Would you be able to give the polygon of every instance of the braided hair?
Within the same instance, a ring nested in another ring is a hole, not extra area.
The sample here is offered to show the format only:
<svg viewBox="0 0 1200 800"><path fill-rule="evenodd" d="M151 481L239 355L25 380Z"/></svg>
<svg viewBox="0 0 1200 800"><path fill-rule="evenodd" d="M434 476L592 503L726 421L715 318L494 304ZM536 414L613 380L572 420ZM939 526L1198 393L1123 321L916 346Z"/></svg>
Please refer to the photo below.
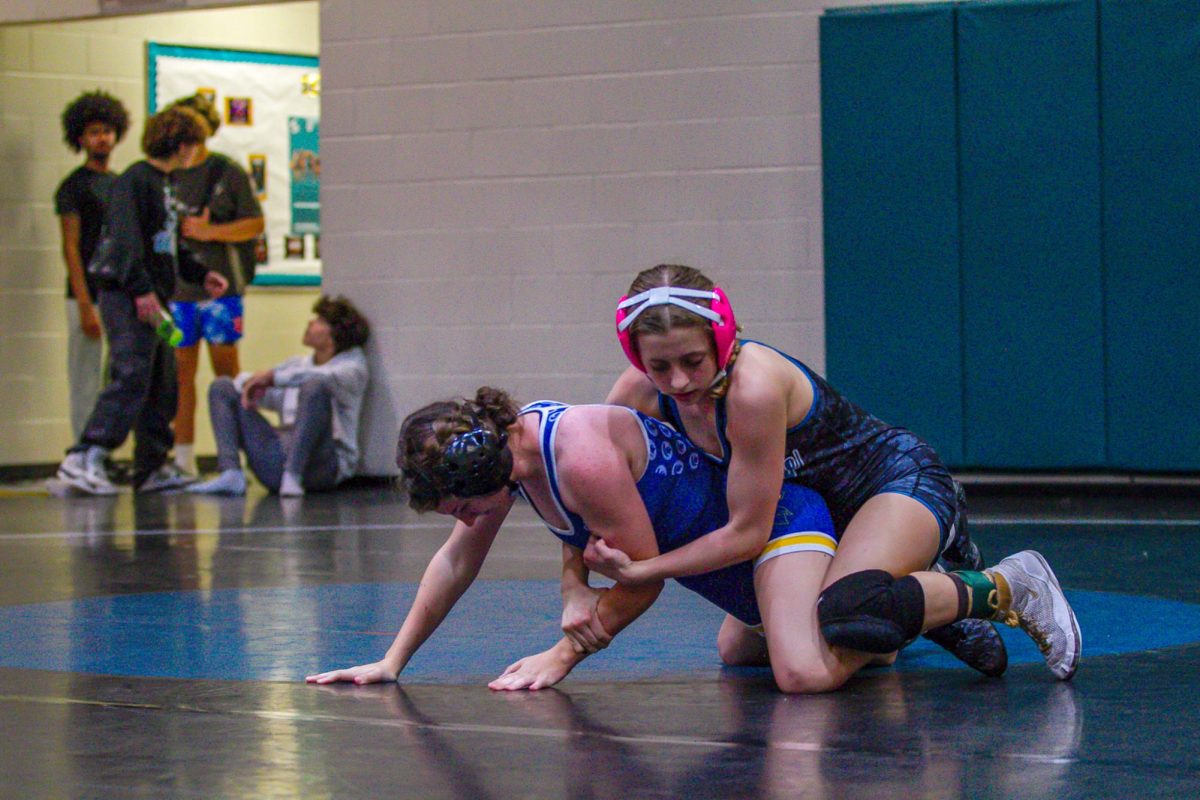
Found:
<svg viewBox="0 0 1200 800"><path fill-rule="evenodd" d="M489 494L511 486L512 455L507 446L507 429L517 421L518 406L505 391L485 386L478 389L473 400L457 398L432 403L410 414L401 425L396 465L401 469L401 480L412 508L421 512L433 510L447 497L474 497Z"/></svg>

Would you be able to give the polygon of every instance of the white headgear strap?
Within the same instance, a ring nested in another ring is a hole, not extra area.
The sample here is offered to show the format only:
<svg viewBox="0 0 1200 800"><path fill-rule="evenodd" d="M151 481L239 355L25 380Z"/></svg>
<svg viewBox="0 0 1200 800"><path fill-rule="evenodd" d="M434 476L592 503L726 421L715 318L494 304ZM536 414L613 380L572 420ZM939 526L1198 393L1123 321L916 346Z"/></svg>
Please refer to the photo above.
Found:
<svg viewBox="0 0 1200 800"><path fill-rule="evenodd" d="M648 308L670 304L675 305L717 323L723 323L722 317L716 311L679 298L692 297L714 300L720 299L716 292L666 286L653 288L628 298L619 303L618 308L623 309L640 303L641 305L622 319L618 326L618 331L625 331L643 310Z"/></svg>

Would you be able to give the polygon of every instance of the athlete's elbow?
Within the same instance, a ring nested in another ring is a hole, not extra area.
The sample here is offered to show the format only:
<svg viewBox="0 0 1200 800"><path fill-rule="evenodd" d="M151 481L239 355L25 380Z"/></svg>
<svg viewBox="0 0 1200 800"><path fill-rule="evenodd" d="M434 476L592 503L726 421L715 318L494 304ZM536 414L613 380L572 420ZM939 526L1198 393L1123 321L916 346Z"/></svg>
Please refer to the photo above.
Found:
<svg viewBox="0 0 1200 800"><path fill-rule="evenodd" d="M732 563L738 563L757 558L765 548L769 537L768 533L762 533L752 530L738 531L730 538L730 550L732 555L736 557Z"/></svg>

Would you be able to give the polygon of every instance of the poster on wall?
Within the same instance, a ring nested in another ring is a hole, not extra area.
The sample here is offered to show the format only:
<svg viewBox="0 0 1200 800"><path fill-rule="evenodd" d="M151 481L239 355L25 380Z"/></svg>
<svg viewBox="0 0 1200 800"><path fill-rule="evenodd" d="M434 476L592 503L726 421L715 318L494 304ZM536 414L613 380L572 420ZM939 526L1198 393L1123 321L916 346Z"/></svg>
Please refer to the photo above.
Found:
<svg viewBox="0 0 1200 800"><path fill-rule="evenodd" d="M202 91L223 116L220 128L208 142L209 149L232 158L246 170L265 215L266 231L258 247L256 285L319 284L321 269L318 245L320 232L319 59L313 56L150 43L147 47L147 110L151 115L177 99Z"/></svg>
<svg viewBox="0 0 1200 800"><path fill-rule="evenodd" d="M319 139L319 119L311 117L291 117L288 122L290 137L291 194L291 230L293 234L320 234L319 178L320 174Z"/></svg>

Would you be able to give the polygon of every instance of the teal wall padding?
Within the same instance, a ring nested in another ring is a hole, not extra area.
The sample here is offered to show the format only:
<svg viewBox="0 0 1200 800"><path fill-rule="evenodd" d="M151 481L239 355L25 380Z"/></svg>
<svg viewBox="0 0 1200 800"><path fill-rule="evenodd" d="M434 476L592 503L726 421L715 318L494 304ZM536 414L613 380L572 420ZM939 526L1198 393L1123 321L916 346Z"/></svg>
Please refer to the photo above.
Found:
<svg viewBox="0 0 1200 800"><path fill-rule="evenodd" d="M996 467L1089 467L1103 464L1105 457L1097 57L1095 0L1070 0L1062 2L970 3L959 6L958 54L965 420L965 462Z"/></svg>
<svg viewBox="0 0 1200 800"><path fill-rule="evenodd" d="M1200 4L1193 0L1110 0L1101 3L1105 213L1105 246L1107 277L1109 438L1113 465L1133 469L1187 471L1200 469Z"/></svg>
<svg viewBox="0 0 1200 800"><path fill-rule="evenodd" d="M962 453L961 350L958 321L960 313L956 189L953 7L945 4L825 14L820 26L823 139L840 145L826 149L823 156L827 375L832 384L861 406L889 422L908 427L931 442L949 462L958 462Z"/></svg>
<svg viewBox="0 0 1200 800"><path fill-rule="evenodd" d="M864 407L930 438L951 467L1200 472L1200 0L970 0L939 5L870 7L825 12L821 26L828 375Z"/></svg>

